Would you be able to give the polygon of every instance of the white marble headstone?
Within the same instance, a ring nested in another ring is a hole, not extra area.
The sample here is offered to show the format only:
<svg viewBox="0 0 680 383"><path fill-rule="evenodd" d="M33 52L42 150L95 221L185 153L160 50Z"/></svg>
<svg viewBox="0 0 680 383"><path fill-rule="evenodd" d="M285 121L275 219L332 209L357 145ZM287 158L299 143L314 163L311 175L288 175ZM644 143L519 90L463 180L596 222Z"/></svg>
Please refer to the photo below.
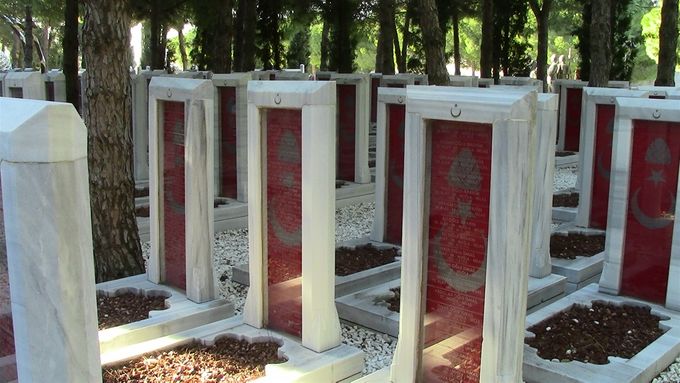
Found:
<svg viewBox="0 0 680 383"><path fill-rule="evenodd" d="M45 88L43 80L43 75L37 71L16 71L14 72L8 72L3 81L3 95L6 97L17 97L19 92L21 93L21 98L39 100L45 100Z"/></svg>

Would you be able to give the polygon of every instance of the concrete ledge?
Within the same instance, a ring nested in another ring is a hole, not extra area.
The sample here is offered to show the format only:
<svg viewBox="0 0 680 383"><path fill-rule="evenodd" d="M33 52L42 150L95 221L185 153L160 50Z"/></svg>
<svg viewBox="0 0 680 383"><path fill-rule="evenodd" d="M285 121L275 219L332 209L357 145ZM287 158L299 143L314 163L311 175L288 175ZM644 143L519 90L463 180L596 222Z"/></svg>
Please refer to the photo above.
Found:
<svg viewBox="0 0 680 383"><path fill-rule="evenodd" d="M169 296L166 300L167 310L151 311L148 319L120 326L98 331L101 355L114 353L118 350L156 338L186 330L233 316L234 312L232 305L221 299L199 304L193 302L187 299L184 293L171 287L152 283L147 280L146 274L135 276L97 284L97 292L113 296L119 293L131 292L138 293L143 292L149 295L162 295Z"/></svg>
<svg viewBox="0 0 680 383"><path fill-rule="evenodd" d="M552 273L567 277L567 285L566 292L570 293L591 283L599 281L599 276L602 272L604 259L604 252L591 256L578 256L574 259L563 259L551 257ZM567 224L560 227L552 233L565 235L574 234L594 235L605 234L605 232L601 230L577 227L572 224Z"/></svg>
<svg viewBox="0 0 680 383"><path fill-rule="evenodd" d="M638 383L649 382L657 375L671 364L680 352L680 313L657 305L626 297L615 296L599 293L597 284L592 284L528 316L526 329L576 304L589 305L595 300L602 300L618 304L627 303L641 304L651 307L652 313L667 319L661 321L659 325L668 328L667 332L631 359L610 357L607 365L597 365L574 361L565 363L548 361L539 357L534 349L525 344L524 349L523 366L524 380L528 383L541 383L545 382L562 383L590 383L594 382L603 383ZM526 336L533 336L530 332L526 330Z"/></svg>
<svg viewBox="0 0 680 383"><path fill-rule="evenodd" d="M359 379L354 381L354 383L390 383L390 367L387 367L380 370L374 372Z"/></svg>
<svg viewBox="0 0 680 383"><path fill-rule="evenodd" d="M564 294L567 282L567 278L561 275L552 274L543 278L539 278L529 277L528 287L527 310L530 310L543 303L549 301Z"/></svg>
<svg viewBox="0 0 680 383"><path fill-rule="evenodd" d="M577 166L579 161L578 157L579 157L577 152L573 155L561 157L555 156L555 167L558 168L563 168L568 167Z"/></svg>
<svg viewBox="0 0 680 383"><path fill-rule="evenodd" d="M572 222L575 220L577 212L577 208L563 207L552 207L552 220L556 222Z"/></svg>
<svg viewBox="0 0 680 383"><path fill-rule="evenodd" d="M374 202L375 184L373 183L361 184L345 181L347 183L341 187L336 189L336 202L335 207L339 208L365 202Z"/></svg>
<svg viewBox="0 0 680 383"><path fill-rule="evenodd" d="M211 323L189 330L154 339L113 353L102 355L102 365L106 366L118 364L150 352L165 350L190 343L194 341L199 341L206 345L210 345L220 338L225 336L252 341L264 341L271 340L281 343L280 354L288 359L286 363L269 365L264 368L266 376L254 381L259 383L290 382L338 382L361 373L364 363L364 353L357 349L344 344L322 353L316 353L304 347L295 339L268 329L259 329L243 324L241 316Z"/></svg>
<svg viewBox="0 0 680 383"><path fill-rule="evenodd" d="M401 284L399 279L388 282L345 296L336 299L336 307L339 315L342 319L376 331L382 332L394 337L398 337L399 331L399 320L400 314L392 311L388 309L386 304L378 304L378 302L383 301L391 296L390 289L400 287Z"/></svg>

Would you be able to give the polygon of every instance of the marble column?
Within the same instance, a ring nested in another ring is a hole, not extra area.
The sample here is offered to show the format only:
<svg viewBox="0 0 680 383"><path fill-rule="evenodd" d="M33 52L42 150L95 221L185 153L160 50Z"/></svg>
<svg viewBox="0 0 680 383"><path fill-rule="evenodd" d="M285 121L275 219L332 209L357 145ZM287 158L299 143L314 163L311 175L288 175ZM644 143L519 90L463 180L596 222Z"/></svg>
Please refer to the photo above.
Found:
<svg viewBox="0 0 680 383"><path fill-rule="evenodd" d="M3 112L3 123L0 127L0 165L7 250L18 376L20 382L92 382L101 381L98 335L87 159L87 134L85 126L72 105L29 100L0 99L0 108Z"/></svg>

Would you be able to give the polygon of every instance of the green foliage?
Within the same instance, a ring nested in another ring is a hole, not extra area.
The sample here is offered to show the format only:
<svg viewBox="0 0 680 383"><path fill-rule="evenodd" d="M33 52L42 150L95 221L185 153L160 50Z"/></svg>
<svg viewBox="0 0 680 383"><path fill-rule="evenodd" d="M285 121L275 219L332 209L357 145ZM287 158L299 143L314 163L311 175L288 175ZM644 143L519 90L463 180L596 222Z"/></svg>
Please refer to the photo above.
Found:
<svg viewBox="0 0 680 383"><path fill-rule="evenodd" d="M297 32L294 36L287 50L286 59L288 68L298 68L301 64L308 65L311 53L309 45L310 37L311 34L309 29L304 29Z"/></svg>
<svg viewBox="0 0 680 383"><path fill-rule="evenodd" d="M530 47L527 35L534 35L533 31L527 31L528 3L524 0L498 0L494 2L494 43L495 47L494 54L500 64L500 68L503 72L505 76L528 76L531 69L532 59L528 51Z"/></svg>
<svg viewBox="0 0 680 383"><path fill-rule="evenodd" d="M332 24L329 39L330 46L329 53L329 69L344 73L350 73L356 71L355 57L356 59L356 49L358 42L357 26L355 20L358 16L358 0L329 0L329 4L324 18Z"/></svg>
<svg viewBox="0 0 680 383"><path fill-rule="evenodd" d="M267 1L262 1L258 2L257 40L257 56L262 65L263 69L267 70L274 69L280 69L285 66L283 54L283 32L281 26L283 6L281 0L271 0Z"/></svg>
<svg viewBox="0 0 680 383"><path fill-rule="evenodd" d="M659 30L661 22L661 7L664 0L660 0L657 6L648 8L650 9L640 17L640 26L642 30L642 34L644 41L646 56L654 63L658 62L659 52ZM654 68L653 74L644 80L653 80L656 76L656 69ZM680 43L676 48L677 56L680 60ZM675 71L680 71L680 63L679 61Z"/></svg>

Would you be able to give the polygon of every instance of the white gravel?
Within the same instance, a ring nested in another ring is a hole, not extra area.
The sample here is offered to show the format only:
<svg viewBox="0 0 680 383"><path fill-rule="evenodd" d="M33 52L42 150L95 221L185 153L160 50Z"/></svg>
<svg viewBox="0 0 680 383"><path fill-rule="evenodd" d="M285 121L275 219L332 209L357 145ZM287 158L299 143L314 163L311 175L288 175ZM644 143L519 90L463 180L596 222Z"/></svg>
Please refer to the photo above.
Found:
<svg viewBox="0 0 680 383"><path fill-rule="evenodd" d="M674 364L672 364L663 372L656 378L651 383L680 383L680 357L679 355Z"/></svg>
<svg viewBox="0 0 680 383"><path fill-rule="evenodd" d="M555 169L554 178L554 191L557 192L565 190L576 188L578 170L578 166L573 166L557 169Z"/></svg>

